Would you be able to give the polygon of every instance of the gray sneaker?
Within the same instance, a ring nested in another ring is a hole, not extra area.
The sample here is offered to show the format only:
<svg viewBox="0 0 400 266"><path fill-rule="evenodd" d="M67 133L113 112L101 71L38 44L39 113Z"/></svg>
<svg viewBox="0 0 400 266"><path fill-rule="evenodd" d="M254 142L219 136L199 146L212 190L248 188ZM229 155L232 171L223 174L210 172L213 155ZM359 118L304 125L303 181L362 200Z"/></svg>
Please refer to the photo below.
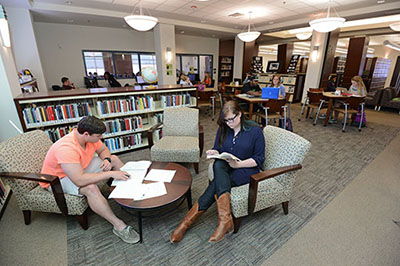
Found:
<svg viewBox="0 0 400 266"><path fill-rule="evenodd" d="M119 231L114 228L113 229L113 233L122 239L124 242L129 243L135 243L139 242L140 238L137 232L130 226L126 226L122 231Z"/></svg>

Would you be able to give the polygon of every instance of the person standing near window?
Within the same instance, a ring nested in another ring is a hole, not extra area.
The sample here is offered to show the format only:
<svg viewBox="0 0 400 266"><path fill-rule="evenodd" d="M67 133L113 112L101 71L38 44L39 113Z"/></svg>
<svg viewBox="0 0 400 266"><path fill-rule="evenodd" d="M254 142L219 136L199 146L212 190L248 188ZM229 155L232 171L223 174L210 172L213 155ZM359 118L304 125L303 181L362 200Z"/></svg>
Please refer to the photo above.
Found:
<svg viewBox="0 0 400 266"><path fill-rule="evenodd" d="M112 87L122 87L120 83L116 80L114 76L108 72L105 72L104 75L104 79L107 80L111 88Z"/></svg>
<svg viewBox="0 0 400 266"><path fill-rule="evenodd" d="M281 85L281 76L278 74L274 74L272 77L272 82L271 87L278 88L279 88L279 96L280 98L284 98L286 94L286 89L282 83Z"/></svg>
<svg viewBox="0 0 400 266"><path fill-rule="evenodd" d="M219 220L218 225L215 231L209 239L209 242L217 242L223 239L225 234L233 232L234 227L233 220L230 209L230 195L231 187L249 184L251 175L259 173L265 158L265 139L261 128L256 124L251 121L246 120L241 109L236 101L228 101L224 105L219 117L218 122L219 127L215 139L214 147L206 152L209 155L221 154L223 152L227 152L239 158L241 161L216 159L213 165L214 178L209 184L207 188L198 201L187 214L170 236L170 242L175 243L180 242L186 231L198 218L203 213L216 201ZM217 195L217 200L214 196Z"/></svg>

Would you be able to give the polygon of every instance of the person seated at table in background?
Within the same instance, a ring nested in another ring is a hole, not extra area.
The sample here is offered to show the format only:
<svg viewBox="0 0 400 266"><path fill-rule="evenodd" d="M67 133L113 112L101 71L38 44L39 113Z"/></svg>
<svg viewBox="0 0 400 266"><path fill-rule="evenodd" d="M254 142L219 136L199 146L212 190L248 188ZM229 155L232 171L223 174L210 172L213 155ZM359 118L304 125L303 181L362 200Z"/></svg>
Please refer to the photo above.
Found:
<svg viewBox="0 0 400 266"><path fill-rule="evenodd" d="M245 84L244 85L241 90L241 93L245 93L251 95L259 97L261 96L261 89L259 85L258 84L258 78L257 80L254 76L249 78L249 82Z"/></svg>
<svg viewBox="0 0 400 266"><path fill-rule="evenodd" d="M178 84L180 84L181 80L185 80L185 74L182 72L181 72L178 78L177 83Z"/></svg>
<svg viewBox="0 0 400 266"><path fill-rule="evenodd" d="M183 77L181 79L179 84L182 85L193 85L188 76L183 75ZM181 75L182 77L182 74Z"/></svg>
<svg viewBox="0 0 400 266"><path fill-rule="evenodd" d="M120 83L117 81L113 75L106 71L104 74L104 79L107 80L111 88L112 87L122 87Z"/></svg>
<svg viewBox="0 0 400 266"><path fill-rule="evenodd" d="M64 193L80 196L86 196L88 204L93 211L104 218L113 225L113 232L125 242L130 243L135 243L139 241L139 235L135 232L131 226L128 226L113 213L107 201L102 194L97 184L101 181L113 178L117 180L128 180L129 176L127 172L119 170L124 165L117 156L111 154L109 150L101 141L102 135L106 130L104 122L100 119L93 116L88 116L80 120L76 129L53 144L47 153L40 173L58 176ZM49 184L44 183L40 183L41 186L51 191ZM96 152L98 156L94 156Z"/></svg>
<svg viewBox="0 0 400 266"><path fill-rule="evenodd" d="M210 87L212 84L212 80L210 76L209 72L205 72L205 76L202 82L200 83L206 85L206 87Z"/></svg>
<svg viewBox="0 0 400 266"><path fill-rule="evenodd" d="M252 73L251 72L247 72L249 73L246 73L246 76L243 82L243 84L245 84L249 82L250 82L250 77L252 77Z"/></svg>
<svg viewBox="0 0 400 266"><path fill-rule="evenodd" d="M64 90L78 89L78 88L75 84L70 82L69 78L65 77L62 77L61 82L62 82L62 86L61 89Z"/></svg>
<svg viewBox="0 0 400 266"><path fill-rule="evenodd" d="M270 87L279 88L279 96L280 98L284 98L286 94L286 89L282 83L281 80L281 76L278 74L274 74L272 77L272 85L271 83Z"/></svg>
<svg viewBox="0 0 400 266"><path fill-rule="evenodd" d="M362 79L360 76L354 76L351 80L351 85L349 89L348 88L348 93L349 93L355 96L366 96L366 88Z"/></svg>
<svg viewBox="0 0 400 266"><path fill-rule="evenodd" d="M248 184L250 181L250 176L259 172L264 161L265 157L265 140L262 130L257 124L252 121L246 120L241 109L237 101L229 101L224 104L217 122L219 126L217 131L214 145L212 149L206 152L208 155L219 154L223 152L227 152L232 154L242 160L238 162L233 160L228 161L216 159L213 165L214 178L209 184L205 191L170 236L170 242L175 243L180 242L186 231L198 218L202 214L216 201L219 221L216 229L209 239L209 242L217 242L223 239L225 234L233 232L234 226L230 208L230 192L232 187Z"/></svg>
<svg viewBox="0 0 400 266"><path fill-rule="evenodd" d="M327 84L327 90L325 91L330 92L335 92L336 90L337 85L336 87L337 76L331 76Z"/></svg>

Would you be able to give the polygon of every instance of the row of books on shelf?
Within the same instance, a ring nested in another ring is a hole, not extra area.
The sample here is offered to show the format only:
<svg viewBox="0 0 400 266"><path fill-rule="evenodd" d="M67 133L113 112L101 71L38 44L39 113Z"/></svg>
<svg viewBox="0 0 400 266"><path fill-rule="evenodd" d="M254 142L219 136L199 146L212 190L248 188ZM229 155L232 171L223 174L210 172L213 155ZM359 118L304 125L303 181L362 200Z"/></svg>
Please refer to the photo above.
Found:
<svg viewBox="0 0 400 266"><path fill-rule="evenodd" d="M165 95L161 96L161 107L163 108L177 106L190 105L191 103L191 98L190 94L179 94L175 95Z"/></svg>
<svg viewBox="0 0 400 266"><path fill-rule="evenodd" d="M127 118L121 119L109 120L105 121L106 129L106 130L105 134L109 134L124 131L133 130L137 130L143 128L143 120L141 116L136 116L134 117Z"/></svg>
<svg viewBox="0 0 400 266"><path fill-rule="evenodd" d="M153 97L149 96L139 97L131 96L126 99L114 99L99 101L97 101L97 106L98 114L104 116L104 115L120 113L126 113L138 111L149 110L154 110L154 104Z"/></svg>
<svg viewBox="0 0 400 266"><path fill-rule="evenodd" d="M8 195L8 191L6 189L4 184L2 180L0 178L0 210L1 208L1 207L4 203L6 200Z"/></svg>
<svg viewBox="0 0 400 266"><path fill-rule="evenodd" d="M34 125L46 123L50 124L56 122L80 118L86 116L91 115L90 107L88 103L72 103L70 104L66 104L50 106L39 106L24 108L23 111L23 115L26 125Z"/></svg>
<svg viewBox="0 0 400 266"><path fill-rule="evenodd" d="M51 129L45 130L45 132L48 136L52 142L55 142L64 136L70 133L76 127L69 126L65 126L67 127L59 127Z"/></svg>
<svg viewBox="0 0 400 266"><path fill-rule="evenodd" d="M163 123L163 117L164 117L163 113L156 113L152 116L153 124Z"/></svg>
<svg viewBox="0 0 400 266"><path fill-rule="evenodd" d="M131 148L133 147L142 145L142 136L141 132L136 134L130 135L112 138L105 139L103 140L105 145L107 146L111 153L112 152L116 152L122 150L126 148Z"/></svg>

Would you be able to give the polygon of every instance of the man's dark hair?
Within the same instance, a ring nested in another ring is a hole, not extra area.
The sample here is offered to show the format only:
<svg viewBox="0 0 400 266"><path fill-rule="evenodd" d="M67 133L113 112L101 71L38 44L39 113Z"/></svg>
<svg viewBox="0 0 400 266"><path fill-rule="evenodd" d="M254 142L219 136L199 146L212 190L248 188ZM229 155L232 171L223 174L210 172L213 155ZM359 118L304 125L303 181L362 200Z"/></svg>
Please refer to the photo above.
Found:
<svg viewBox="0 0 400 266"><path fill-rule="evenodd" d="M65 77L62 77L61 81L63 85L67 80L68 82L69 78Z"/></svg>
<svg viewBox="0 0 400 266"><path fill-rule="evenodd" d="M77 131L81 134L85 134L83 133L88 132L90 135L95 134L102 134L106 131L106 127L103 121L100 119L94 116L88 116L81 119L78 124Z"/></svg>

